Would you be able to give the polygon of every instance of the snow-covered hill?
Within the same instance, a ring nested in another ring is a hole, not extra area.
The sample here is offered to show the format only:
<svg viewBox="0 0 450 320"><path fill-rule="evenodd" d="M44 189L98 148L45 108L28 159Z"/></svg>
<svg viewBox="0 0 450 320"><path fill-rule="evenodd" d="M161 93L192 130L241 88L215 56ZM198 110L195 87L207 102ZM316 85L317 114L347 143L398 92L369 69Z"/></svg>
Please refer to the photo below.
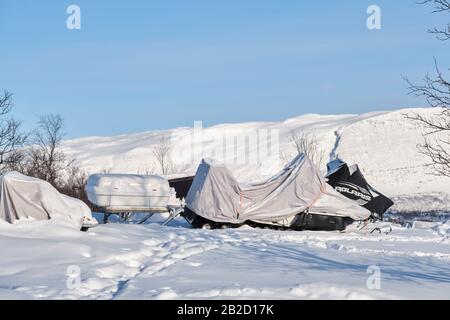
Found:
<svg viewBox="0 0 450 320"><path fill-rule="evenodd" d="M123 173L135 173L158 172L158 166L152 150L160 143L162 137L171 137L172 158L178 174L194 174L201 157L212 157L228 164L240 181L253 181L265 178L279 171L290 156L296 152L289 138L293 132L305 132L315 136L328 160L338 157L352 164L357 162L371 184L396 201L396 209L408 211L423 211L446 210L450 209L450 178L431 176L427 157L417 152L417 145L423 142L421 126L405 118L405 114L415 111L427 117L437 116L439 110L428 108L421 109L404 109L388 112L377 112L358 115L323 115L309 114L279 122L261 122L234 124L224 124L202 129L188 128L179 128L167 131L155 131L111 137L90 137L66 141L63 146L69 156L76 159L82 168L91 173L107 170ZM266 149L276 153L277 158L266 156ZM268 138L272 144L267 144Z"/></svg>

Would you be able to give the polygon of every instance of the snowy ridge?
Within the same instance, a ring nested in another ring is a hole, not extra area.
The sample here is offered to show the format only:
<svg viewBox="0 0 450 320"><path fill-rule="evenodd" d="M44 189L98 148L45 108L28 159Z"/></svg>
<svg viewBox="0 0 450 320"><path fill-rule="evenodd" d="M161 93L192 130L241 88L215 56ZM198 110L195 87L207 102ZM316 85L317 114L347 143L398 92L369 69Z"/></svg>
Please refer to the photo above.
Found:
<svg viewBox="0 0 450 320"><path fill-rule="evenodd" d="M289 139L291 132L301 131L314 134L320 143L320 148L332 159L338 157L352 164L358 163L369 182L382 192L397 200L395 209L403 211L418 211L427 210L440 211L450 209L450 179L431 175L427 157L417 152L417 145L423 142L422 132L423 128L416 123L406 119L404 115L413 111L428 117L436 116L439 110L428 108L421 109L406 109L384 112L375 112L359 115L325 115L309 114L279 122L257 122L237 124L222 124L203 129L203 153L198 156L214 158L227 163L235 163L235 153L219 156L225 138L244 135L250 131L265 130L279 130L280 155L285 157L296 153ZM173 139L173 149L177 154L172 158L181 175L194 174L199 163L191 159L189 150L192 140L193 128L178 128L168 131L155 131L111 137L90 137L66 141L63 146L70 157L77 159L81 167L92 174L110 168L112 172L127 173L143 173L158 170L152 151L162 135L171 135ZM258 163L243 165L229 165L240 181L253 181L262 179L274 174L282 168L283 163L260 157ZM236 153L255 153L265 140L258 140L256 144L239 149Z"/></svg>

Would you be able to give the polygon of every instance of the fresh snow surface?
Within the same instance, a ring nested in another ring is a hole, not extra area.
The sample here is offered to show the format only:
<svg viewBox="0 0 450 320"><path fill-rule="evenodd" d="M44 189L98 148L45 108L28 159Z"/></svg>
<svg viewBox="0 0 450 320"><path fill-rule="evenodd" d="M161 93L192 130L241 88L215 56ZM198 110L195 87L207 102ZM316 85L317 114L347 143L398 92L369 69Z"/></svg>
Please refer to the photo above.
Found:
<svg viewBox="0 0 450 320"><path fill-rule="evenodd" d="M418 222L409 230L392 224L392 234L369 234L370 230L351 233L327 232L291 232L246 228L220 230L192 230L181 220L177 220L168 228L155 223L145 225L117 224L102 225L85 233L68 228L51 226L48 222L21 222L15 226L0 222L0 241L2 245L0 264L0 299L221 299L450 299L450 224ZM369 279L368 269L374 266L380 270L380 290L366 286ZM80 269L80 282L67 274Z"/></svg>
<svg viewBox="0 0 450 320"><path fill-rule="evenodd" d="M437 117L440 109L424 108L371 113L359 115L323 115L309 114L279 122L259 122L236 124L224 124L202 129L201 135L194 135L194 128L181 128L165 131L157 131L111 137L88 137L64 142L64 149L70 157L76 159L81 167L91 174L107 170L118 173L134 173L159 172L153 151L163 135L172 137L173 161L179 175L194 174L202 157L213 158L228 164L238 179L242 182L257 181L268 177L278 172L291 156L295 156L295 150L289 139L291 132L305 132L316 137L327 161L338 157L350 164L357 163L370 183L382 192L394 199L396 203L395 210L415 212L446 211L450 208L450 179L430 175L429 159L417 151L417 145L423 143L423 127L412 121L405 118L406 114L416 112L426 117ZM278 161L262 155L263 145L267 145L266 132L275 133L277 129L279 133L279 154L282 159ZM251 135L256 132L259 140L251 142L238 144L234 138ZM202 145L200 150L190 148L193 141ZM238 159L238 155L246 154L243 165ZM233 141L229 146L225 141Z"/></svg>

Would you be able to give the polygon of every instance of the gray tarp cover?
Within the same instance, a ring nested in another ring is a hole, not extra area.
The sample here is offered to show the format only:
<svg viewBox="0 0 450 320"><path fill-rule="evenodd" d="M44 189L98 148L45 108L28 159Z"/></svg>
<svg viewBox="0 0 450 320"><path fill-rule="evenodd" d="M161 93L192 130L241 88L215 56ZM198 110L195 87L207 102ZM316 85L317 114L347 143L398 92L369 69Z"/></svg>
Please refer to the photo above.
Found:
<svg viewBox="0 0 450 320"><path fill-rule="evenodd" d="M47 182L34 178L29 177L16 172L11 172L4 175L0 176L0 218L10 223L23 218L32 218L38 220L59 219L67 222L77 228L80 228L85 220L93 220L90 209L81 201L61 194Z"/></svg>
<svg viewBox="0 0 450 320"><path fill-rule="evenodd" d="M366 220L371 213L354 202L341 195L328 185L317 167L305 155L299 155L278 174L270 179L263 183L244 186L239 184L232 174L225 166L216 164L210 160L203 160L199 167L186 200L187 207L197 214L212 221L228 223L241 223L248 220L255 221L275 222L290 218L307 210L312 214L324 214L348 217L358 220Z"/></svg>

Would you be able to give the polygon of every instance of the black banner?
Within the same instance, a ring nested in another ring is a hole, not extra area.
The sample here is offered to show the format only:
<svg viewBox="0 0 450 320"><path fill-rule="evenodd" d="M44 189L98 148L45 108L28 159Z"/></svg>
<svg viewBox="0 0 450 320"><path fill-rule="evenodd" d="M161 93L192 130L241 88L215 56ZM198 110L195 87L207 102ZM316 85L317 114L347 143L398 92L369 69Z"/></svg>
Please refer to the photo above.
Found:
<svg viewBox="0 0 450 320"><path fill-rule="evenodd" d="M141 319L160 319L164 320L171 319L255 319L301 319L307 316L315 316L321 318L325 316L335 317L345 315L346 319L355 317L359 319L368 315L377 313L381 316L387 312L391 315L398 313L403 319L407 316L417 316L421 311L430 310L441 310L449 305L447 301L436 302L410 301L276 301L265 300L261 301L7 301L0 302L3 309L13 311L16 317L32 312L43 317L59 319L69 317L75 319L81 319L98 317L102 319L109 318L117 318L127 320L137 316Z"/></svg>

